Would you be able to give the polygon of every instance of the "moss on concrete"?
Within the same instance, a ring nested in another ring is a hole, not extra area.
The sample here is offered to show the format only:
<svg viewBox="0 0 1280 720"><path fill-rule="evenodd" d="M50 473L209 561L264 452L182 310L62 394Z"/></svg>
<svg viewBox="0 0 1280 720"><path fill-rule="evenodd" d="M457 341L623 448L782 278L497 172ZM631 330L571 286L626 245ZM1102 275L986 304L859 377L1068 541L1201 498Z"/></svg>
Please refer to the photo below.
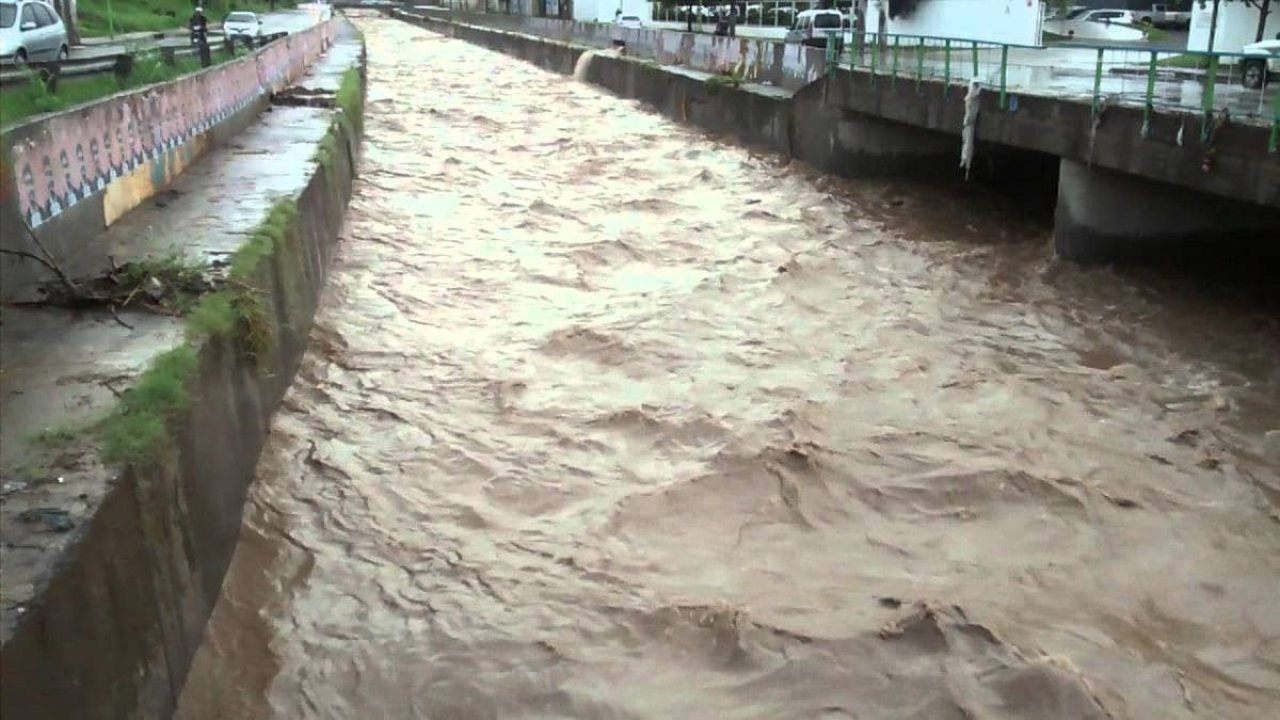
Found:
<svg viewBox="0 0 1280 720"><path fill-rule="evenodd" d="M363 107L362 84L359 67L352 67L344 73L335 97L336 103L341 112L338 120L344 123L352 133L352 137L361 137L363 132Z"/></svg>
<svg viewBox="0 0 1280 720"><path fill-rule="evenodd" d="M315 158L318 164L327 169L331 168L335 153L338 152L338 142L344 135L351 138L360 137L363 131L363 107L362 84L359 68L353 67L344 72L335 96L335 104L338 110L334 124L322 140L316 151Z"/></svg>
<svg viewBox="0 0 1280 720"><path fill-rule="evenodd" d="M228 277L234 281L246 283L251 281L262 260L272 254L282 243L285 235L297 214L296 201L292 198L281 198L274 203L266 218L253 233L249 240L233 254Z"/></svg>
<svg viewBox="0 0 1280 720"><path fill-rule="evenodd" d="M186 315L186 339L183 344L157 357L139 379L136 385L122 395L119 405L102 425L104 456L109 462L133 465L149 464L161 460L165 448L171 444L170 425L189 404L188 388L196 372L198 350L207 341L216 337L225 338L256 358L270 348L272 340L271 320L259 296L263 292L250 285L262 262L281 246L297 214L296 202L289 197L277 201L251 237L233 256L228 278L229 287L203 296ZM145 267L145 271L159 271L169 274L194 272L191 267L171 258L162 258Z"/></svg>
<svg viewBox="0 0 1280 720"><path fill-rule="evenodd" d="M170 425L190 404L189 385L196 372L198 364L196 349L189 344L183 344L156 357L134 387L123 394L117 407L103 424L103 450L106 460L113 463L135 465L155 462L161 459L166 448L171 446Z"/></svg>
<svg viewBox="0 0 1280 720"><path fill-rule="evenodd" d="M172 446L172 426L191 401L189 390L197 370L199 349L210 340L222 337L255 358L268 351L274 341L273 321L263 289L256 287L264 261L284 251L298 214L296 197L278 198L248 240L231 257L224 288L201 296L186 313L185 343L155 358L133 387L121 396L119 405L101 425L104 457L108 462L132 465L152 465L162 460L165 449ZM361 136L363 109L362 78L358 67L345 71L335 98L338 111L334 124L316 149L316 159L328 170L341 144ZM173 280L176 285L189 280L208 269L174 255L142 261L125 269L131 278L135 273L140 283L155 276Z"/></svg>
<svg viewBox="0 0 1280 720"><path fill-rule="evenodd" d="M200 342L208 338L220 335L229 335L236 328L237 316L231 292L221 291L203 297L187 316L186 334L189 341Z"/></svg>

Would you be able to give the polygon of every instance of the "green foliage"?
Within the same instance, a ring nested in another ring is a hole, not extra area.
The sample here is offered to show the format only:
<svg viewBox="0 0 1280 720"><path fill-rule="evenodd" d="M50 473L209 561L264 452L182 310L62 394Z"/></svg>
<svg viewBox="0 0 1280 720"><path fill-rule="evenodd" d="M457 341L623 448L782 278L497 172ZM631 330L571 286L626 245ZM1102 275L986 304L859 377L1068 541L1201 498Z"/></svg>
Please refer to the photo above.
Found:
<svg viewBox="0 0 1280 720"><path fill-rule="evenodd" d="M104 457L111 463L135 464L157 461L171 441L169 426L190 403L189 384L195 375L198 363L195 349L189 345L183 344L155 358L134 387L124 393L118 406L103 424Z"/></svg>
<svg viewBox="0 0 1280 720"><path fill-rule="evenodd" d="M207 267L204 263L192 261L180 252L175 251L166 255L155 257L149 257L122 265L120 269L122 280L127 286L138 286L153 278L168 286L189 286L199 283Z"/></svg>
<svg viewBox="0 0 1280 720"><path fill-rule="evenodd" d="M342 121L347 123L349 128L358 135L362 132L363 112L363 101L359 68L353 67L345 71L336 94L336 103L342 114Z"/></svg>
<svg viewBox="0 0 1280 720"><path fill-rule="evenodd" d="M257 270L261 261L282 245L297 212L294 199L284 198L275 202L267 216L233 258L226 289L204 295L187 314L186 342L156 358L134 387L123 395L118 406L102 425L105 459L110 462L136 465L158 461L172 440L170 426L190 404L189 385L196 372L198 347L205 341L216 336L228 337L250 355L258 357L269 349L273 340L271 318L257 290L247 284ZM160 273L179 278L199 270L182 261L179 256L167 256L135 264L124 270L128 277L148 278Z"/></svg>
<svg viewBox="0 0 1280 720"><path fill-rule="evenodd" d="M107 36L112 26L116 34L144 31L158 31L184 28L194 8L191 0L80 0L77 4L77 15L82 37ZM236 10L268 12L271 5L265 0L201 0L206 16L213 22L221 22L227 13ZM295 6L296 2L277 2L278 9Z"/></svg>
<svg viewBox="0 0 1280 720"><path fill-rule="evenodd" d="M1190 69L1208 69L1210 57L1207 55L1197 55L1183 54L1164 58L1158 60L1157 65L1167 67Z"/></svg>
<svg viewBox="0 0 1280 720"><path fill-rule="evenodd" d="M29 440L34 443L45 446L52 447L58 447L66 445L73 441L77 437L79 433L77 429L69 426L47 427L33 434Z"/></svg>
<svg viewBox="0 0 1280 720"><path fill-rule="evenodd" d="M190 340L198 342L214 336L232 333L236 326L237 314L231 293L224 291L204 295L201 299L187 315L187 336Z"/></svg>
<svg viewBox="0 0 1280 720"><path fill-rule="evenodd" d="M270 316L256 289L245 286L221 291L204 296L187 317L187 339L197 344L215 336L224 336L251 357L257 358L269 350L273 341L273 328Z"/></svg>
<svg viewBox="0 0 1280 720"><path fill-rule="evenodd" d="M719 74L713 75L706 79L706 84L712 86L737 88L742 84L743 80L741 76L735 72L730 72L726 71Z"/></svg>
<svg viewBox="0 0 1280 720"><path fill-rule="evenodd" d="M345 72L335 95L335 103L338 109L337 123L321 140L314 157L322 167L329 168L338 150L339 135L338 130L343 128L350 137L358 136L362 132L363 124L363 99L361 91L361 76L358 68L352 67Z"/></svg>
<svg viewBox="0 0 1280 720"><path fill-rule="evenodd" d="M273 325L266 307L258 293L249 291L243 291L235 294L231 301L232 307L236 315L239 334L237 339L244 352L256 359L262 357L270 348L274 340Z"/></svg>
<svg viewBox="0 0 1280 720"><path fill-rule="evenodd" d="M17 85L0 88L0 126L6 126L32 116L53 112L58 112L104 97L157 83L170 81L201 70L199 59L194 56L177 57L174 65L166 65L159 53L146 53L135 57L133 72L123 81L112 74L105 74L59 79L55 93L49 92L43 83L33 80ZM222 49L212 51L213 66L231 59Z"/></svg>
<svg viewBox="0 0 1280 720"><path fill-rule="evenodd" d="M334 153L336 149L336 141L333 129L330 129L321 140L317 148L315 155L315 159L322 167L329 168L332 162Z"/></svg>
<svg viewBox="0 0 1280 720"><path fill-rule="evenodd" d="M232 280L243 283L250 281L261 261L282 245L286 234L297 212L296 203L292 198L281 198L274 203L266 218L255 230L248 241L233 254L229 276Z"/></svg>

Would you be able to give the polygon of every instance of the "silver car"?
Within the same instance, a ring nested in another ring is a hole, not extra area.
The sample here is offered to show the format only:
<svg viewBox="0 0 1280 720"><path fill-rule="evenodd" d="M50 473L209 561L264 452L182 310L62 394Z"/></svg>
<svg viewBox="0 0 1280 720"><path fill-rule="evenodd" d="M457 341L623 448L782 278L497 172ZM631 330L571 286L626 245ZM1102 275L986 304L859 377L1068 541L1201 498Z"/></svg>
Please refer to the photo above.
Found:
<svg viewBox="0 0 1280 720"><path fill-rule="evenodd" d="M52 62L66 59L70 53L65 24L51 5L37 0L0 0L0 64L24 64L30 62Z"/></svg>

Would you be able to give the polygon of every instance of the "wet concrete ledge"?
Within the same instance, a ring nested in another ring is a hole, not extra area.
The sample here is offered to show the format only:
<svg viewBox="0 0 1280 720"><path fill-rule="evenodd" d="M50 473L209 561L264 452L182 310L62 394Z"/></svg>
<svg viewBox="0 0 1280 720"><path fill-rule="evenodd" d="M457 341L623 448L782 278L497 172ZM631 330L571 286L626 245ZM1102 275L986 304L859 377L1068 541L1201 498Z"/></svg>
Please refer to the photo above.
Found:
<svg viewBox="0 0 1280 720"><path fill-rule="evenodd" d="M273 210L283 223L248 271L244 286L259 302L271 342L248 353L238 327L193 334L191 321L144 312L38 306L6 306L0 331L0 392L3 396L0 455L5 481L0 528L4 539L0 717L65 720L171 717L237 542L243 505L271 419L300 362L356 173L365 82L363 43L353 27L342 21L336 42L301 81L313 97L305 103L284 102L263 115L264 119L184 173L162 199L136 208L108 229L99 243L119 262L165 254L176 244L190 257L224 258L242 248ZM181 377L187 403L173 403L165 441L156 456L122 465L103 462L100 425L159 364L185 353L193 360ZM315 95L341 96L344 81L358 87L354 117L313 99Z"/></svg>

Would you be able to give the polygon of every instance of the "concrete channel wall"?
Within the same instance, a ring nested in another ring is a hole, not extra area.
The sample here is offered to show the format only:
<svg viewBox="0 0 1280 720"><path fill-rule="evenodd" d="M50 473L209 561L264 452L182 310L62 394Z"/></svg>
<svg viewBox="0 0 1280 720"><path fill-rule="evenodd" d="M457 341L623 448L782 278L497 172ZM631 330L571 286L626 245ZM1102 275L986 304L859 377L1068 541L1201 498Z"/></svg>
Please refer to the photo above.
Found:
<svg viewBox="0 0 1280 720"><path fill-rule="evenodd" d="M1081 261L1150 261L1216 246L1279 248L1280 154L1266 152L1268 127L1223 122L1202 140L1197 116L1156 112L1147 124L1140 108L1112 107L1096 117L1088 103L1040 96L1012 97L1005 107L996 91L979 95L973 175L1034 204L1054 205L1050 195L1056 191L1055 243L1060 256ZM578 35L598 26L541 19L541 24L497 16L455 16L394 10L391 14L560 72L571 72L581 53L592 52L585 79L622 96L644 100L669 117L778 151L831 173L847 176L906 176L960 179L961 132L965 118L964 88L936 81L896 82L843 68L795 88L714 82L688 65L663 66L650 52L627 43L621 55L594 50L604 44ZM494 28L504 22L520 29L540 29L541 35ZM1168 214L1168 207L1195 210ZM1087 201L1106 196L1111 203Z"/></svg>
<svg viewBox="0 0 1280 720"><path fill-rule="evenodd" d="M21 221L31 228L54 257L72 264L64 269L73 274L77 248L136 206L152 197L213 147L247 127L269 105L272 94L298 78L333 41L334 25L331 20L291 35L244 56L187 77L118 94L59 113L40 116L4 130L0 190L0 246L37 253ZM50 278L37 263L16 261L10 255L0 260L0 295L9 300Z"/></svg>
<svg viewBox="0 0 1280 720"><path fill-rule="evenodd" d="M520 15L434 12L424 8L412 12L421 16L536 36L560 42L595 48L610 48L617 42L625 43L628 56L712 73L735 72L748 82L768 84L789 90L796 90L822 77L826 66L824 50L796 44L787 44L768 39L740 37L733 38L656 28L622 28L612 24L592 23Z"/></svg>
<svg viewBox="0 0 1280 720"><path fill-rule="evenodd" d="M213 334L195 347L197 363L188 392L197 399L173 418L173 440L162 461L127 468L111 485L94 511L20 615L5 617L6 636L0 662L4 690L0 697L0 717L50 720L165 720L171 717L236 547L244 504L273 415L299 367L351 193L359 152L360 119L335 117L325 141L316 150L325 152L294 199L296 213L254 270L251 284L260 294L273 341L254 356L228 337ZM350 62L358 63L361 98L365 90L363 45Z"/></svg>
<svg viewBox="0 0 1280 720"><path fill-rule="evenodd" d="M825 171L843 175L900 174L945 170L954 172L960 153L959 139L948 134L925 131L843 111L826 103L824 82L809 82L794 93L774 87L707 82L708 74L660 65L650 58L634 56L629 44L624 57L559 40L454 21L438 15L392 10L392 15L564 74L572 73L583 52L594 54L586 68L586 79L619 95L644 101L665 115L717 134L723 134L794 157Z"/></svg>

